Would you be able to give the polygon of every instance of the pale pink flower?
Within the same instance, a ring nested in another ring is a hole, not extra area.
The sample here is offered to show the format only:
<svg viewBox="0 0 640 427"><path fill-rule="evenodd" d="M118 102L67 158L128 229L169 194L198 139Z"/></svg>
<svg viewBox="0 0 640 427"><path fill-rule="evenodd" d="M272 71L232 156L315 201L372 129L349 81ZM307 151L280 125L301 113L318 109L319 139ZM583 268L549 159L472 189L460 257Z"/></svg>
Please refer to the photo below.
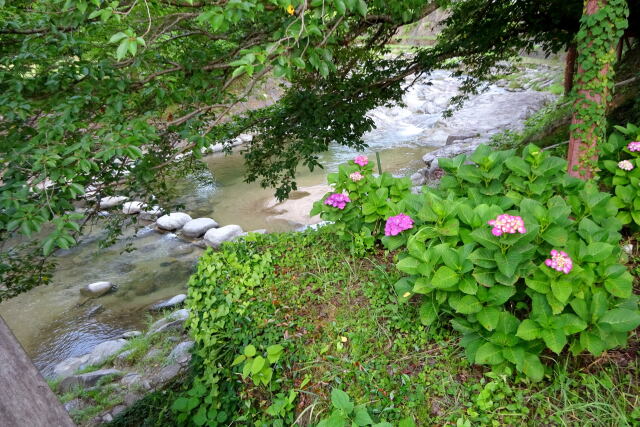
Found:
<svg viewBox="0 0 640 427"><path fill-rule="evenodd" d="M413 228L414 221L406 214L401 213L399 214L388 218L386 222L385 229L385 236L395 236L399 234L403 231Z"/></svg>
<svg viewBox="0 0 640 427"><path fill-rule="evenodd" d="M519 233L523 234L526 233L526 228L525 228L523 219L519 216L513 216L506 214L501 214L494 220L487 221L489 225L493 226L492 234L496 236L500 236L505 233L512 234Z"/></svg>
<svg viewBox="0 0 640 427"><path fill-rule="evenodd" d="M632 152L636 152L640 151L640 141L633 141L635 142L630 142L627 146L628 150Z"/></svg>
<svg viewBox="0 0 640 427"><path fill-rule="evenodd" d="M618 167L623 170L628 171L630 171L635 168L634 167L633 163L628 160L623 160L618 163Z"/></svg>
<svg viewBox="0 0 640 427"><path fill-rule="evenodd" d="M573 265L572 260L566 252L553 249L550 251L551 259L546 259L544 264L549 267L565 274L568 274L572 269Z"/></svg>
<svg viewBox="0 0 640 427"><path fill-rule="evenodd" d="M358 171L351 173L349 176L352 181L357 182L363 179L365 177L359 172Z"/></svg>
<svg viewBox="0 0 640 427"><path fill-rule="evenodd" d="M368 163L368 157L366 156L360 155L356 157L355 156L354 163L355 163L362 167L366 166Z"/></svg>

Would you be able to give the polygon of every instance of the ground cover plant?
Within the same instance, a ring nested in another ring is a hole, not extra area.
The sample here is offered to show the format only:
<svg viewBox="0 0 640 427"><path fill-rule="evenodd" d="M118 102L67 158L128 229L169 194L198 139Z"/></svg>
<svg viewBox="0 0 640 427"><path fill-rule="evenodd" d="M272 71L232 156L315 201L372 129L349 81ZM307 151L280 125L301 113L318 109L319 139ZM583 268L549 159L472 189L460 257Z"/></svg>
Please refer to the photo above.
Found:
<svg viewBox="0 0 640 427"><path fill-rule="evenodd" d="M353 255L350 242L336 242L334 230L328 228L317 231L250 236L246 240L225 244L220 252L206 251L190 284L189 305L194 314L190 326L197 343L194 361L194 381L172 396L173 422L185 425L318 425L352 425L358 407L360 425L468 425L553 424L632 425L639 415L634 409L638 404L637 359L632 355L638 344L635 337L630 350L613 351L600 358L544 354L549 373L543 381L533 383L523 375L512 377L494 373L465 359L459 335L443 318L426 327L419 322L420 304L415 297L401 305L394 285L403 275L395 266L400 254L377 246L362 256ZM251 375L243 376L244 361L233 364L251 345L263 359L268 360L270 346L282 346L269 381L256 383Z"/></svg>

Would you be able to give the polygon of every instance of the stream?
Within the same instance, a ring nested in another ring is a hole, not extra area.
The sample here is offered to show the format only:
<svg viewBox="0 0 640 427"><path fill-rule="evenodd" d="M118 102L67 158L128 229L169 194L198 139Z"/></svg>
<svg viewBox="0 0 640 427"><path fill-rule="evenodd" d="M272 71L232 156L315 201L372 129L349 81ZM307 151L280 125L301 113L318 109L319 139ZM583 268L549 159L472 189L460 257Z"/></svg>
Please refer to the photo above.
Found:
<svg viewBox="0 0 640 427"><path fill-rule="evenodd" d="M158 233L151 225L135 233L131 230L117 244L102 250L97 245L103 230L91 230L75 248L56 253L58 267L50 285L40 287L0 304L0 313L39 369L46 375L51 375L53 366L66 358L87 353L96 345L106 340L117 338L124 332L135 329L144 329L150 318L148 310L149 305L180 293L186 293L188 278L194 269L202 249L182 240L173 233ZM493 85L485 92L470 99L462 109L449 118L441 118L449 98L457 92L458 83L446 71L435 71L428 79L414 85L405 95L404 106L374 109L371 113L377 127L364 137L369 146L365 153L373 159L376 151L380 153L383 170L398 176L409 175L424 166L423 155L444 145L449 135L481 134L473 142L487 141L491 135L505 129L517 129L528 116L554 98L551 94L529 90L514 91ZM299 189L292 197L304 201L296 215L289 214L287 205L277 206L273 200L273 190L263 189L256 183L248 184L243 181L244 166L240 148L230 155L214 154L204 158L213 181L203 185L194 175L177 184L182 196L177 200L186 206L185 212L194 217L211 217L221 225L238 224L245 230L265 229L270 232L289 231L314 222L301 207L305 209L325 192L326 174L337 170L337 165L355 157L356 151L340 146L334 146L319 158L325 168L313 171L300 170L297 181ZM86 300L80 296L79 289L88 283L108 280L118 285L118 290L97 299ZM134 251L126 251L128 243Z"/></svg>

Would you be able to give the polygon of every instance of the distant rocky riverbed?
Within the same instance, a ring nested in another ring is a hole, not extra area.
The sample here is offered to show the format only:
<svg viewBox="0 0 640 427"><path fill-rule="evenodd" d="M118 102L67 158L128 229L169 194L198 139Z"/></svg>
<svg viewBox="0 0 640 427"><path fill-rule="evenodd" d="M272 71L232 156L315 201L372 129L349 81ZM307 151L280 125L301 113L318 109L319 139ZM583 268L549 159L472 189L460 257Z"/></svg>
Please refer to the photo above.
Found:
<svg viewBox="0 0 640 427"><path fill-rule="evenodd" d="M299 171L298 189L289 200L279 203L273 199L273 191L243 181L242 157L237 151L229 157L217 152L204 158L212 176L213 184L203 184L194 176L176 184L181 195L178 200L187 209L156 220L159 210L138 205L135 200L111 200L104 207L106 213L123 210L132 215L139 215L145 226L137 231L131 230L113 246L102 250L97 243L104 233L100 229L92 230L76 248L56 253L59 266L51 285L38 288L0 305L0 312L41 371L50 377L54 376L54 366L70 358L83 358L105 342L122 339L124 333L145 328L150 306L186 292L186 283L203 249L208 246L216 247L222 241L242 237L246 231L271 232L294 230L320 220L308 216L309 207L326 192L326 174L355 155L354 151L341 146L333 146L330 151L321 155L325 170ZM459 83L446 72L438 71L417 83L406 94L403 106L375 109L370 113L378 128L364 136L369 146L366 154L380 153L384 170L399 175L411 175L416 186L425 184L436 165L435 158L469 151L505 129L519 129L526 118L555 98L551 93L526 88L534 84L539 88L547 87L559 73L560 69L541 65L525 71L525 83L516 88L493 85L485 92L470 99L463 109L446 118L441 116L450 97L457 93Z"/></svg>

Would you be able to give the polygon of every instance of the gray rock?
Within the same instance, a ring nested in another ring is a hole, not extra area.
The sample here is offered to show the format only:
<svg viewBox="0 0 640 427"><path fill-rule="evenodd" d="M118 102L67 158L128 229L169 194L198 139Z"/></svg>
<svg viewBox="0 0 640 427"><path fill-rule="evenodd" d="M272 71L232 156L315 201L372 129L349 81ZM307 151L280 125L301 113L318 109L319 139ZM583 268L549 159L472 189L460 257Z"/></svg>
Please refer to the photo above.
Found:
<svg viewBox="0 0 640 427"><path fill-rule="evenodd" d="M137 337L142 335L142 333L141 331L133 330L134 331L130 331L123 333L122 338L127 339L129 339Z"/></svg>
<svg viewBox="0 0 640 427"><path fill-rule="evenodd" d="M151 385L154 387L160 387L165 385L177 378L184 371L184 367L179 364L173 364L165 367L157 374L150 379Z"/></svg>
<svg viewBox="0 0 640 427"><path fill-rule="evenodd" d="M199 237L205 234L209 229L216 228L219 226L217 222L210 218L196 218L183 225L182 232L186 237Z"/></svg>
<svg viewBox="0 0 640 427"><path fill-rule="evenodd" d="M195 249L194 245L190 244L186 243L188 244L183 244L176 246L170 248L168 252L169 256L174 257L178 257L182 256L187 255L193 252Z"/></svg>
<svg viewBox="0 0 640 427"><path fill-rule="evenodd" d="M55 377L60 378L65 378L74 374L78 370L85 366L89 358L88 354L78 357L70 357L59 363L53 369Z"/></svg>
<svg viewBox="0 0 640 427"><path fill-rule="evenodd" d="M143 397L143 395L138 393L130 392L125 395L123 400L125 405L127 406L131 406L134 404Z"/></svg>
<svg viewBox="0 0 640 427"><path fill-rule="evenodd" d="M117 206L121 204L127 200L128 198L124 196L109 196L101 199L99 204L99 208L102 209L109 209Z"/></svg>
<svg viewBox="0 0 640 427"><path fill-rule="evenodd" d="M116 369L104 369L78 375L74 375L67 377L61 381L58 387L61 392L67 392L77 387L85 389L96 385L98 381L107 376L123 374L121 373L123 372Z"/></svg>
<svg viewBox="0 0 640 427"><path fill-rule="evenodd" d="M85 405L82 399L78 398L75 398L65 403L64 406L65 410L68 412L74 411L81 410Z"/></svg>
<svg viewBox="0 0 640 427"><path fill-rule="evenodd" d="M266 234L268 233L266 229L257 229L250 232L251 233L262 234Z"/></svg>
<svg viewBox="0 0 640 427"><path fill-rule="evenodd" d="M155 311L163 310L164 309L173 307L183 304L187 297L186 294L179 294L167 300L157 303L150 307L150 310Z"/></svg>
<svg viewBox="0 0 640 427"><path fill-rule="evenodd" d="M211 229L206 232L204 236L204 240L206 244L214 248L219 248L222 243L228 241L232 240L240 236L243 232L241 227L237 225L228 225L223 227L215 229Z"/></svg>
<svg viewBox="0 0 640 427"><path fill-rule="evenodd" d="M121 353L116 357L117 361L123 363L127 362L128 357L134 353L134 352L133 348L132 350L128 350L124 351Z"/></svg>
<svg viewBox="0 0 640 427"><path fill-rule="evenodd" d="M130 202L127 202L123 204L122 211L124 214L136 214L140 213L143 208L145 207L144 203L143 203L139 201L134 201Z"/></svg>
<svg viewBox="0 0 640 427"><path fill-rule="evenodd" d="M152 324L147 333L147 337L148 336L170 329L180 329L184 327L184 322L188 319L189 315L189 309L180 309L161 319Z"/></svg>
<svg viewBox="0 0 640 427"><path fill-rule="evenodd" d="M421 173L418 172L413 174L410 178L414 186L418 186L423 185L426 183L426 177Z"/></svg>
<svg viewBox="0 0 640 427"><path fill-rule="evenodd" d="M160 229L171 231L180 229L187 223L193 219L189 215L185 213L178 213L172 213L168 215L164 215L157 219L156 224Z"/></svg>
<svg viewBox="0 0 640 427"><path fill-rule="evenodd" d="M253 135L251 134L240 134L238 137L239 140L243 143L247 143L252 141L253 139Z"/></svg>
<svg viewBox="0 0 640 427"><path fill-rule="evenodd" d="M111 414L114 418L128 408L124 405L118 405L111 410Z"/></svg>
<svg viewBox="0 0 640 427"><path fill-rule="evenodd" d="M94 298L99 297L115 289L117 287L111 282L103 281L92 283L87 285L80 290L81 295Z"/></svg>
<svg viewBox="0 0 640 427"><path fill-rule="evenodd" d="M184 341L174 347L170 354L168 358L170 362L187 363L191 358L190 350L194 345L194 341Z"/></svg>
<svg viewBox="0 0 640 427"><path fill-rule="evenodd" d="M450 145L457 141L460 141L468 139L475 138L480 136L480 134L476 133L475 134L465 135L449 135L447 138L445 145Z"/></svg>
<svg viewBox="0 0 640 427"><path fill-rule="evenodd" d="M153 348L144 356L143 360L145 360L147 361L159 358L162 354L162 352L160 349L154 348Z"/></svg>
<svg viewBox="0 0 640 427"><path fill-rule="evenodd" d="M161 208L158 206L153 206L152 208L143 210L139 214L139 218L143 220L152 221L156 219L162 212Z"/></svg>
<svg viewBox="0 0 640 427"><path fill-rule="evenodd" d="M96 315L104 310L104 306L101 304L97 304L88 308L86 312L85 313L87 317L92 317Z"/></svg>
<svg viewBox="0 0 640 427"><path fill-rule="evenodd" d="M86 365L99 365L103 363L112 356L113 356L120 352L123 347L127 344L127 340L123 339L112 340L106 341L96 346L89 355Z"/></svg>
<svg viewBox="0 0 640 427"><path fill-rule="evenodd" d="M129 386L139 383L143 377L139 374L135 373L129 373L122 377L120 381L120 383L124 385Z"/></svg>
<svg viewBox="0 0 640 427"><path fill-rule="evenodd" d="M108 423L112 421L113 421L113 417L109 412L102 417L102 421Z"/></svg>

